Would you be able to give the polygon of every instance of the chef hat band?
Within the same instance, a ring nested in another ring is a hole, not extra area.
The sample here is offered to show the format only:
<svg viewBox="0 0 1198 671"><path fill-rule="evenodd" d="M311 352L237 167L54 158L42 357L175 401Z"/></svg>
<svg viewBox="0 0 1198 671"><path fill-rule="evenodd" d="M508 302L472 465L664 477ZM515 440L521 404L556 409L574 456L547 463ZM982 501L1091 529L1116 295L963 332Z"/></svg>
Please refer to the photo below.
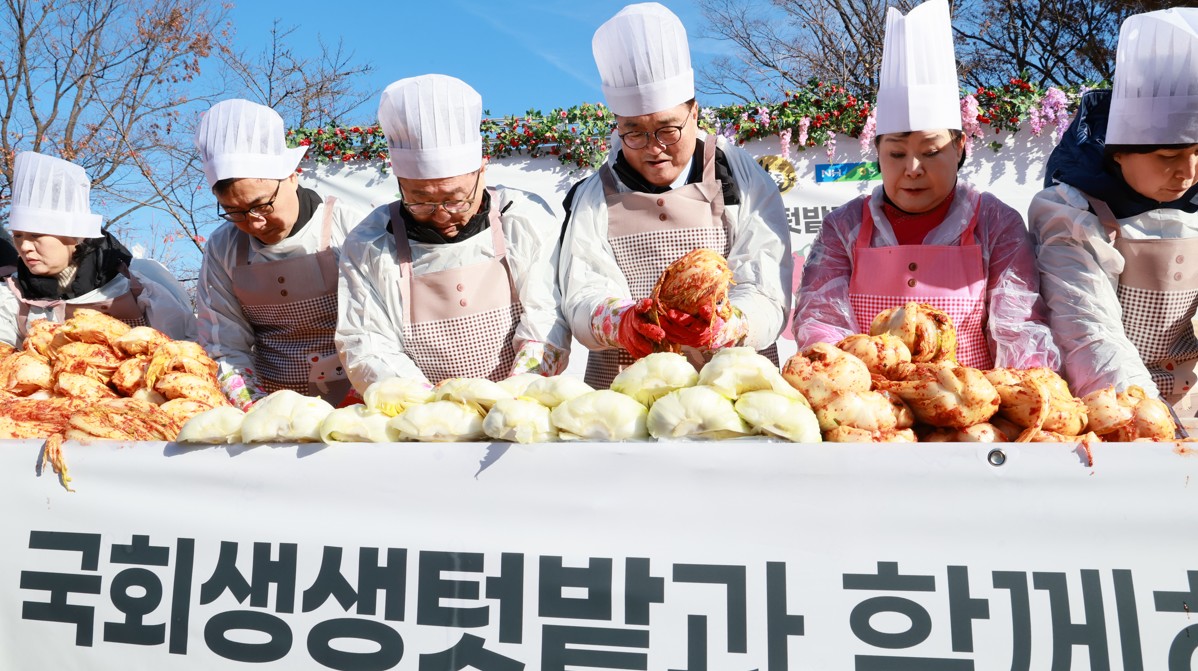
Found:
<svg viewBox="0 0 1198 671"><path fill-rule="evenodd" d="M628 5L599 27L593 38L592 49L601 80L601 86L608 105L615 114L623 116L636 116L656 113L686 102L695 97L694 78L686 32L680 20L667 7L655 2Z"/></svg>
<svg viewBox="0 0 1198 671"><path fill-rule="evenodd" d="M480 128L482 113L481 95L463 81L446 75L430 74L396 81L386 88L381 96L378 117L389 148L391 165L398 177L418 179L438 179L467 174L480 168L482 160L482 140Z"/></svg>
<svg viewBox="0 0 1198 671"><path fill-rule="evenodd" d="M913 9L904 17L895 7L887 11L887 21L877 98L876 133L881 134L940 129L961 129L960 95L956 69L949 9L945 0L930 0Z"/></svg>
<svg viewBox="0 0 1198 671"><path fill-rule="evenodd" d="M82 167L59 158L33 152L21 152L15 157L8 225L10 230L69 237L92 238L101 236L102 216L90 212L90 180Z"/></svg>
<svg viewBox="0 0 1198 671"><path fill-rule="evenodd" d="M307 151L306 145L293 148L286 147L285 130L282 117L271 108L244 99L230 99L218 103L205 112L197 128L195 143L201 157L206 177L210 187L222 180L250 178L267 179L284 179L293 174Z"/></svg>
<svg viewBox="0 0 1198 671"><path fill-rule="evenodd" d="M1106 142L1113 145L1162 145L1198 143L1198 8L1181 7L1130 16L1124 21L1120 31Z"/></svg>

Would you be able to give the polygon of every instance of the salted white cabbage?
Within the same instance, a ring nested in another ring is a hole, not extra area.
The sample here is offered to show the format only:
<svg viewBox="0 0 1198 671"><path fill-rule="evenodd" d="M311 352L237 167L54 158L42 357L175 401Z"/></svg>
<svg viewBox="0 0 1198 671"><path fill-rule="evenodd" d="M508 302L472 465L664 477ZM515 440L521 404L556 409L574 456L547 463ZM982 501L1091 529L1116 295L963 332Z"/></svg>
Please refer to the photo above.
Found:
<svg viewBox="0 0 1198 671"><path fill-rule="evenodd" d="M412 405L424 403L434 400L431 384L426 381L412 378L396 377L377 381L367 388L363 395L364 402L368 409L379 412L391 417L398 415Z"/></svg>
<svg viewBox="0 0 1198 671"><path fill-rule="evenodd" d="M804 400L767 390L745 392L735 401L735 408L738 413L747 423L760 432L795 442L810 443L817 443L822 441L819 423L814 413Z"/></svg>
<svg viewBox="0 0 1198 671"><path fill-rule="evenodd" d="M562 403L552 411L551 418L562 440L616 441L649 438L646 423L648 411L646 407L630 397L611 390L597 390Z"/></svg>
<svg viewBox="0 0 1198 671"><path fill-rule="evenodd" d="M549 408L531 399L525 398L503 399L496 402L483 420L483 430L490 437L499 440L522 443L539 443L555 441L558 433L552 423Z"/></svg>
<svg viewBox="0 0 1198 671"><path fill-rule="evenodd" d="M699 379L699 373L683 354L668 352L659 352L650 354L636 361L614 378L610 386L612 390L628 395L643 404L650 407L660 398L678 389L695 386Z"/></svg>
<svg viewBox="0 0 1198 671"><path fill-rule="evenodd" d="M529 384L523 395L551 409L556 407L563 402L596 390L578 377L565 375L559 375L550 377L543 377Z"/></svg>
<svg viewBox="0 0 1198 671"><path fill-rule="evenodd" d="M514 397L522 396L530 383L543 378L543 376L533 373L522 373L497 382L497 384Z"/></svg>
<svg viewBox="0 0 1198 671"><path fill-rule="evenodd" d="M443 400L412 406L399 415L388 420L388 427L398 433L399 440L434 442L466 442L482 440L486 437L482 427L483 418L476 409L458 402Z"/></svg>
<svg viewBox="0 0 1198 671"><path fill-rule="evenodd" d="M398 441L398 433L388 428L387 424L391 417L382 412L373 411L363 404L355 404L350 406L333 410L321 423L320 430L321 440L326 443L341 442L374 442L379 443Z"/></svg>
<svg viewBox="0 0 1198 671"><path fill-rule="evenodd" d="M231 406L221 406L204 411L193 416L184 424L177 438L177 442L213 444L232 443L241 443L241 425L246 413Z"/></svg>
<svg viewBox="0 0 1198 671"><path fill-rule="evenodd" d="M718 391L707 386L696 386L676 390L658 399L649 410L647 418L647 429L652 436L658 439L692 438L701 439L722 439L739 437L750 434L752 430L736 412L732 402Z"/></svg>
<svg viewBox="0 0 1198 671"><path fill-rule="evenodd" d="M302 395L290 389L279 390L256 402L245 415L241 428L242 440L247 443L262 442L317 442L321 440L320 424L334 408L322 399Z"/></svg>
<svg viewBox="0 0 1198 671"><path fill-rule="evenodd" d="M718 351L699 373L698 384L713 387L728 398L735 401L740 395L750 391L769 390L797 398L802 395L782 377L779 367L767 358L748 347L732 347Z"/></svg>
<svg viewBox="0 0 1198 671"><path fill-rule="evenodd" d="M454 401L468 406L474 409L479 413L480 417L484 416L497 401L506 398L514 398L514 396L497 383L484 378L450 378L440 382L433 389L435 400L440 401Z"/></svg>

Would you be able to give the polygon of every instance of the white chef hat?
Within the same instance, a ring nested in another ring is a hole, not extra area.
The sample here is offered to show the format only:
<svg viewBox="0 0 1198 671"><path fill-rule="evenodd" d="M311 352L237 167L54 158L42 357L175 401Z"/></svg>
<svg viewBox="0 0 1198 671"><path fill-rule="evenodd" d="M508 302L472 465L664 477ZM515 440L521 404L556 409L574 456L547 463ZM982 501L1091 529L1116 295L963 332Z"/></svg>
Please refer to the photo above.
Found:
<svg viewBox="0 0 1198 671"><path fill-rule="evenodd" d="M446 75L430 74L399 80L388 86L382 93L378 115L388 146L392 168L398 177L418 179L437 179L467 174L480 168L482 160L482 139L480 130L482 107L481 96L463 81Z"/></svg>
<svg viewBox="0 0 1198 671"><path fill-rule="evenodd" d="M876 135L900 132L962 128L959 87L948 4L943 0L930 0L913 9L905 16L892 6L888 10L876 108Z"/></svg>
<svg viewBox="0 0 1198 671"><path fill-rule="evenodd" d="M1145 145L1198 143L1198 7L1180 7L1130 16L1121 26L1106 140L1107 144Z"/></svg>
<svg viewBox="0 0 1198 671"><path fill-rule="evenodd" d="M217 103L203 114L196 132L195 142L210 187L225 179L255 178L262 179L284 179L293 174L307 151L307 146L287 148L283 118L269 107L241 99L231 99Z"/></svg>
<svg viewBox="0 0 1198 671"><path fill-rule="evenodd" d="M628 5L599 27L593 38L592 48L607 104L614 113L621 116L636 116L660 112L695 98L694 76L685 28L677 16L656 1Z"/></svg>
<svg viewBox="0 0 1198 671"><path fill-rule="evenodd" d="M8 224L10 230L70 237L93 238L101 236L102 216L90 212L90 180L82 167L62 159L34 152L19 152L15 158Z"/></svg>

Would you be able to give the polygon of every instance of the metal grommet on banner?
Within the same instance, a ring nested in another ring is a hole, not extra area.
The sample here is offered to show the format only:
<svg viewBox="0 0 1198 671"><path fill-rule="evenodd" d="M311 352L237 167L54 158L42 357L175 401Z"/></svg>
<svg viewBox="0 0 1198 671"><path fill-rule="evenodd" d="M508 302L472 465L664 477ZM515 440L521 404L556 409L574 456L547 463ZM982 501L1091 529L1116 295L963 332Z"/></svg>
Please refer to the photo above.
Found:
<svg viewBox="0 0 1198 671"><path fill-rule="evenodd" d="M993 466L998 467L1004 465L1007 459L1006 453L997 448L990 451L987 456L987 461Z"/></svg>

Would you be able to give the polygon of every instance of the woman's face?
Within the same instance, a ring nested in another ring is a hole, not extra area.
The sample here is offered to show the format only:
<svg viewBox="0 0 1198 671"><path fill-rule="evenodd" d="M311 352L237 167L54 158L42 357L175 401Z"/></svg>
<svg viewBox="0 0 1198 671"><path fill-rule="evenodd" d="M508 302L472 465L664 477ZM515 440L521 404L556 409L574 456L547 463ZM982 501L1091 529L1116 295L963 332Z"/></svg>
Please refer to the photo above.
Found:
<svg viewBox="0 0 1198 671"><path fill-rule="evenodd" d="M15 246L23 263L32 274L40 276L56 276L69 266L76 246L80 242L77 238L19 231L12 233Z"/></svg>
<svg viewBox="0 0 1198 671"><path fill-rule="evenodd" d="M956 184L958 166L964 149L964 137L954 140L948 129L885 134L878 144L879 162L885 193L898 208L909 213L924 213L933 209L946 199Z"/></svg>
<svg viewBox="0 0 1198 671"><path fill-rule="evenodd" d="M1134 190L1142 196L1161 203L1172 202L1182 197L1198 181L1198 143L1182 149L1159 149L1150 153L1117 153L1112 157L1120 166L1125 182Z"/></svg>

